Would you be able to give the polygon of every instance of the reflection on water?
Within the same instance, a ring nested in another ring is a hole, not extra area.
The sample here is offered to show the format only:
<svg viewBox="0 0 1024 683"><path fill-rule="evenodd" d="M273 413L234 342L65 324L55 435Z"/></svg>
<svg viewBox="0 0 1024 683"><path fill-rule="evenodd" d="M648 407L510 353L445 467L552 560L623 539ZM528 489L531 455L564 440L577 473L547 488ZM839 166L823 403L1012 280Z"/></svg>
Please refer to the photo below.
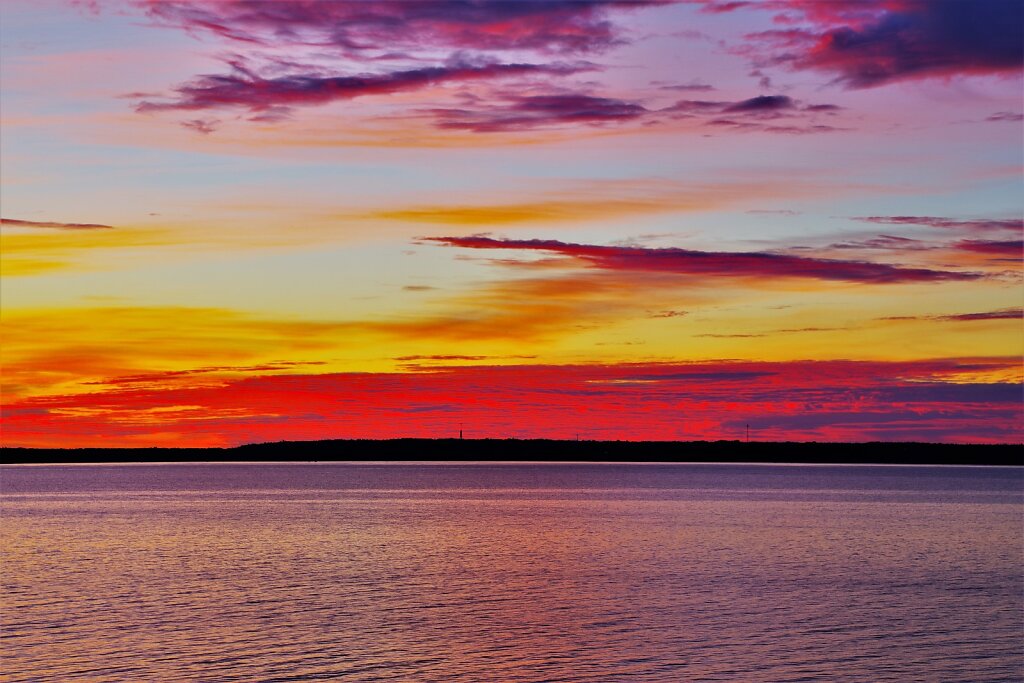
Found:
<svg viewBox="0 0 1024 683"><path fill-rule="evenodd" d="M488 466L193 465L2 468L2 677L8 681L800 681L1017 681L1024 677L1022 554L1024 550L1024 479L1017 469L733 466Z"/></svg>

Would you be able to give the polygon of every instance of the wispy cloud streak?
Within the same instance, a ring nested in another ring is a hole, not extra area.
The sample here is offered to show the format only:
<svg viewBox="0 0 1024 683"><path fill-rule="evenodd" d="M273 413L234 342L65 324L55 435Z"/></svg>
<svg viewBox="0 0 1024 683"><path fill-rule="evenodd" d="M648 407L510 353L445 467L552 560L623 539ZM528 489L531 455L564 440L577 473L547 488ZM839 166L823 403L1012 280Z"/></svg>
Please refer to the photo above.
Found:
<svg viewBox="0 0 1024 683"><path fill-rule="evenodd" d="M1024 241L1020 240L990 241L978 240L962 240L953 245L959 250L989 255L1020 259L1024 254Z"/></svg>
<svg viewBox="0 0 1024 683"><path fill-rule="evenodd" d="M1017 218L1007 219L957 219L945 217L927 216L866 216L864 217L855 217L854 220L878 224L899 225L912 225L968 232L983 232L1006 231L1021 232L1024 228L1024 219Z"/></svg>
<svg viewBox="0 0 1024 683"><path fill-rule="evenodd" d="M461 129L480 133L513 131L566 124L581 124L598 125L636 120L650 112L642 105L617 99L575 93L558 95L541 95L514 97L502 104L471 108L436 108L427 111L437 118L436 126L443 129Z"/></svg>
<svg viewBox="0 0 1024 683"><path fill-rule="evenodd" d="M327 76L311 73L264 78L250 71L221 75L203 75L190 83L177 87L178 98L169 102L144 101L135 106L138 112L175 111L197 111L228 108L243 108L255 113L272 111L281 116L292 106L321 105L336 101L374 95L386 95L446 83L536 74L563 75L577 72L592 67L580 64L504 64L500 63L478 64L453 63L443 66L426 67L385 73L348 76Z"/></svg>
<svg viewBox="0 0 1024 683"><path fill-rule="evenodd" d="M671 248L649 248L606 246L567 243L554 240L507 240L478 236L463 237L431 237L423 241L471 249L502 249L543 251L583 260L591 266L607 270L650 271L702 276L769 278L799 278L881 284L975 280L983 276L977 273L902 267L879 263L812 258L783 254L759 252L713 252Z"/></svg>
<svg viewBox="0 0 1024 683"><path fill-rule="evenodd" d="M1006 308L997 310L940 315L916 316L912 315L884 317L880 319L886 321L915 321L920 320L950 322L996 321L1005 320L1024 320L1024 309L1018 308Z"/></svg>
<svg viewBox="0 0 1024 683"><path fill-rule="evenodd" d="M44 228L66 230L80 230L113 229L111 225L92 223L68 223L49 221L36 221L2 218L0 221L0 225L7 225L12 227L35 228Z"/></svg>

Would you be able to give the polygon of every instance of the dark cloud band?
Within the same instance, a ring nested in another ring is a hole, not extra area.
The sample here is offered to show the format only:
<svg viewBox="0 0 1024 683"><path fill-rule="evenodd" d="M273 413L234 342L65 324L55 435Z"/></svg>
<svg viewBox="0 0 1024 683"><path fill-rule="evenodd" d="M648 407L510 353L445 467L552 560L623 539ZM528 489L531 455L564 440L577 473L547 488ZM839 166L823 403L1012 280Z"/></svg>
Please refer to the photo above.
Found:
<svg viewBox="0 0 1024 683"><path fill-rule="evenodd" d="M965 281L978 279L983 276L977 273L902 267L881 263L811 258L784 254L757 252L711 252L672 248L645 248L589 245L568 243L554 240L505 240L479 236L426 238L426 241L473 249L509 249L542 251L580 259L595 267L609 270L661 272L703 276L770 278L797 278L883 284L915 282Z"/></svg>

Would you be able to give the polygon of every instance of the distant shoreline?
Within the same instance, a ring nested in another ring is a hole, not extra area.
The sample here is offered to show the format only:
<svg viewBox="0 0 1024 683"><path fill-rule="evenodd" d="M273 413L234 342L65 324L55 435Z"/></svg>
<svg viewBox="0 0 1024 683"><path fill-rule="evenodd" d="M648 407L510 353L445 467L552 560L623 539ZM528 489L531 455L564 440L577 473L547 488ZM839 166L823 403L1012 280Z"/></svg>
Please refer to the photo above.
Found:
<svg viewBox="0 0 1024 683"><path fill-rule="evenodd" d="M936 444L913 442L878 442L854 443L702 441L683 442L603 441L492 439L396 439L392 440L338 440L262 443L223 448L104 448L46 449L11 447L0 448L0 459L4 464L149 463L215 463L246 462L305 463L338 461L371 463L380 461L515 463L543 462L573 464L597 463L638 464L694 463L707 464L939 465L1024 466L1024 445Z"/></svg>

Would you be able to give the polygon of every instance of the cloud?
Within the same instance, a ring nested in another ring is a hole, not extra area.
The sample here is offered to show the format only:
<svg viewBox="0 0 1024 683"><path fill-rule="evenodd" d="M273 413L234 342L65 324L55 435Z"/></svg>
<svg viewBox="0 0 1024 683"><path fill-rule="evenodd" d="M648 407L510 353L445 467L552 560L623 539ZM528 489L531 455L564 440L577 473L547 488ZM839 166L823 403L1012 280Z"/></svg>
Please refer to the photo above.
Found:
<svg viewBox="0 0 1024 683"><path fill-rule="evenodd" d="M499 356L477 355L443 355L412 355L395 357L394 360L407 362L412 361L475 361L486 360L515 359L536 359L537 355L509 355Z"/></svg>
<svg viewBox="0 0 1024 683"><path fill-rule="evenodd" d="M736 130L796 134L829 132L843 129L818 123L819 115L836 113L840 108L831 104L805 105L785 95L766 95L733 102L725 101L681 100L670 106L659 109L651 109L638 102L577 92L553 91L547 94L516 95L502 94L492 102L486 102L474 95L466 106L423 108L418 113L433 118L436 128L466 130L478 133L510 132L579 124L597 126L626 123L642 120L647 124L661 123L664 118L704 118L707 126L730 127ZM778 124L768 123L776 119L786 119ZM726 113L733 118L719 118Z"/></svg>
<svg viewBox="0 0 1024 683"><path fill-rule="evenodd" d="M717 89L709 84L696 81L691 81L690 83L680 84L657 82L653 82L652 85L657 85L660 90L682 92L709 92Z"/></svg>
<svg viewBox="0 0 1024 683"><path fill-rule="evenodd" d="M828 246L829 249L874 250L891 250L895 251L924 250L934 249L935 247L920 240L898 236L882 234L874 237L860 240L835 243Z"/></svg>
<svg viewBox="0 0 1024 683"><path fill-rule="evenodd" d="M697 338L719 338L723 339L740 338L754 338L767 336L765 334L755 333L701 333L693 336Z"/></svg>
<svg viewBox="0 0 1024 683"><path fill-rule="evenodd" d="M759 182L727 181L722 182L686 183L665 181L655 178L622 179L568 183L556 188L550 188L541 196L519 200L506 197L502 203L427 205L390 208L357 215L357 219L379 219L417 223L468 226L482 228L538 222L548 223L559 222L600 221L618 217L689 211L705 211L747 203L753 199L761 199L800 196L820 191L822 186L805 183L798 187L791 183L779 183L769 179Z"/></svg>
<svg viewBox="0 0 1024 683"><path fill-rule="evenodd" d="M204 134L209 134L215 131L219 125L220 121L216 119L194 119L190 120L184 121L179 124L186 128L194 130L199 133Z"/></svg>
<svg viewBox="0 0 1024 683"><path fill-rule="evenodd" d="M693 0L701 4L701 13L714 14L726 13L745 8L755 4L754 0Z"/></svg>
<svg viewBox="0 0 1024 683"><path fill-rule="evenodd" d="M599 53L626 42L613 20L620 13L660 4L664 0L518 0L511 2L468 0L376 0L370 3L359 0L334 0L327 2L312 0L178 0L142 3L152 19L193 32L213 34L222 39L247 47L306 47L339 50L350 56L423 49L522 50L559 54Z"/></svg>
<svg viewBox="0 0 1024 683"><path fill-rule="evenodd" d="M916 316L891 316L880 318L878 320L891 321L914 321L927 320L932 321L955 322L989 321L996 320L1021 320L1024 316L1024 309L1018 308L1007 308L989 311L942 315Z"/></svg>
<svg viewBox="0 0 1024 683"><path fill-rule="evenodd" d="M743 382L773 376L775 372L763 370L727 370L705 371L701 369L694 370L690 369L678 372L665 372L663 368L657 368L658 372L647 374L640 374L627 376L618 381L671 382Z"/></svg>
<svg viewBox="0 0 1024 683"><path fill-rule="evenodd" d="M161 99L140 91L137 112L204 111L238 108L249 111L248 121L277 122L289 118L294 107L319 105L366 96L395 94L471 80L491 80L514 76L539 76L546 79L550 93L528 95L522 92L485 103L478 93L466 93L477 106L465 108L434 101L424 109L402 99L408 113L430 116L438 129L480 132L507 132L566 124L594 125L632 120L647 113L641 104L586 94L563 94L553 87L553 79L599 68L590 62L552 62L551 56L598 54L628 42L616 24L617 17L643 8L667 4L673 0L395 0L339 0L328 2L309 0L135 0L157 24L215 36L238 51L223 58L232 69L226 73L201 75L174 88L170 99ZM181 123L203 134L214 128L207 119L197 118Z"/></svg>
<svg viewBox="0 0 1024 683"><path fill-rule="evenodd" d="M775 11L775 22L791 27L747 35L748 45L739 49L754 58L757 66L783 65L791 69L820 71L832 74L835 81L853 89L876 87L899 81L969 75L1012 74L1024 66L1024 5L1018 0L979 0L975 2L916 0L891 0L886 2L866 3L861 0L833 0L829 2L805 2L801 0L781 0L751 5L744 3L713 3L707 8L722 12L750 8Z"/></svg>
<svg viewBox="0 0 1024 683"><path fill-rule="evenodd" d="M0 264L3 276L27 276L68 269L88 269L98 265L91 257L110 249L117 249L164 246L183 243L182 233L163 229L115 229L97 224L83 224L90 227L62 227L67 225L74 226L81 224L31 224L27 227L57 228L55 230L5 231L2 236L2 258Z"/></svg>
<svg viewBox="0 0 1024 683"><path fill-rule="evenodd" d="M833 132L846 129L820 123L822 116L833 116L842 108L832 104L804 104L785 95L762 95L738 101L682 100L657 111L672 118L703 118L705 125L738 132L761 132L791 134L799 134Z"/></svg>
<svg viewBox="0 0 1024 683"><path fill-rule="evenodd" d="M744 121L739 121L732 119L715 119L708 122L708 125L739 132L752 131L783 134L793 134L797 135L836 132L848 130L844 128L822 124L806 125L765 125Z"/></svg>
<svg viewBox="0 0 1024 683"><path fill-rule="evenodd" d="M1018 218L1010 219L954 219L945 217L925 216L868 216L864 217L854 217L853 220L881 224L904 225L914 225L969 232L1010 231L1019 232L1024 230L1024 220Z"/></svg>
<svg viewBox="0 0 1024 683"><path fill-rule="evenodd" d="M201 75L174 88L169 100L147 96L135 105L137 112L247 110L249 121L276 122L289 118L294 107L313 106L371 95L387 95L455 82L532 75L555 78L598 67L589 63L535 63L538 56L599 53L625 42L612 20L621 13L666 4L673 0L518 0L512 3L475 0L437 0L362 2L183 0L142 4L158 23L219 36L244 53L224 58L233 69L228 73ZM549 83L549 93L466 94L468 101L407 109L407 116L429 118L438 130L505 133L574 126L601 126L641 121L646 125L662 124L666 118L692 115L693 102L654 111L638 101L581 92L563 92ZM833 114L841 108L830 104L803 105L786 95L760 95L742 101L713 103L705 113L730 115L705 122L719 130L789 134L825 133L844 129L815 120L816 116ZM204 134L212 132L219 121L195 117L180 124ZM662 85L662 89L695 92L714 90L710 84L694 82ZM390 64L390 70L352 74L353 64ZM764 120L798 117L780 124L764 124ZM439 65L439 51L449 52L448 62ZM300 56L281 58L282 49Z"/></svg>
<svg viewBox="0 0 1024 683"><path fill-rule="evenodd" d="M747 115L753 118L766 119L777 118L783 115L794 115L800 112L816 114L824 113L830 114L843 109L835 104L804 104L785 95L761 95L739 101L679 100L674 104L659 111L697 115L702 114L724 114Z"/></svg>
<svg viewBox="0 0 1024 683"><path fill-rule="evenodd" d="M947 321L976 321L999 320L1021 320L1024 316L1024 311L1020 308L1008 308L992 311L958 314L932 317L931 319Z"/></svg>
<svg viewBox="0 0 1024 683"><path fill-rule="evenodd" d="M444 83L535 74L564 75L591 68L587 65L553 64L504 64L498 63L472 64L455 61L443 66L426 67L385 73L350 76L327 76L311 73L264 78L248 70L238 70L228 75L204 75L187 84L177 87L178 99L168 102L143 101L136 106L137 112L214 110L228 108L243 108L255 113L273 112L277 117L285 114L290 107L319 105L371 95L386 95Z"/></svg>
<svg viewBox="0 0 1024 683"><path fill-rule="evenodd" d="M648 110L636 103L616 99L573 93L569 94L510 97L502 104L472 108L434 108L426 111L436 118L435 126L444 129L458 129L481 133L506 132L570 124L598 125L633 121L647 114Z"/></svg>
<svg viewBox="0 0 1024 683"><path fill-rule="evenodd" d="M222 446L291 439L429 437L457 436L460 422L471 437L571 438L578 432L591 439L741 439L749 422L753 437L763 440L834 441L905 440L1015 443L1024 439L1019 357L926 359L915 361L698 362L432 367L427 371L395 373L254 374L162 387L112 385L110 389L72 395L53 394L14 401L5 406L3 439L6 446L114 446L137 445ZM986 379L991 372L1007 374L1006 381Z"/></svg>
<svg viewBox="0 0 1024 683"><path fill-rule="evenodd" d="M1005 111L997 112L987 117L985 121L996 122L1019 122L1024 121L1024 114Z"/></svg>
<svg viewBox="0 0 1024 683"><path fill-rule="evenodd" d="M881 284L914 282L967 281L982 277L976 273L901 267L880 263L810 258L783 254L758 252L711 252L672 248L637 248L576 244L550 240L507 240L478 236L425 238L424 241L471 249L505 249L542 251L583 260L590 266L605 270L644 271L685 275L740 278L796 278Z"/></svg>
<svg viewBox="0 0 1024 683"><path fill-rule="evenodd" d="M409 356L400 356L393 359L399 361L416 361L425 360L448 361L479 361L487 358L487 356L453 355L411 355Z"/></svg>
<svg viewBox="0 0 1024 683"><path fill-rule="evenodd" d="M844 327L815 327L790 328L780 329L773 331L777 333L796 333L816 332L839 331L851 329Z"/></svg>
<svg viewBox="0 0 1024 683"><path fill-rule="evenodd" d="M110 306L41 308L5 311L3 391L7 397L50 390L78 388L82 383L117 378L156 384L162 378L150 376L155 372L188 370L191 375L209 376L220 373L240 372L238 364L289 367L319 349L336 349L344 346L343 336L354 328L343 323L254 317L232 309L164 306L114 305ZM162 381L173 383L174 375L164 375Z"/></svg>
<svg viewBox="0 0 1024 683"><path fill-rule="evenodd" d="M758 112L769 111L776 111L796 108L796 104L790 97L782 95L765 95L755 97L728 105L724 110L725 112L736 113ZM820 108L823 105L815 105Z"/></svg>
<svg viewBox="0 0 1024 683"><path fill-rule="evenodd" d="M710 112L718 113L723 111L732 103L719 101L697 100L679 100L673 105L662 110L666 112L678 112L690 114L696 114Z"/></svg>
<svg viewBox="0 0 1024 683"><path fill-rule="evenodd" d="M962 240L952 245L957 249L964 251L979 253L989 255L1020 259L1024 253L1024 241L1020 240L994 241L972 240Z"/></svg>
<svg viewBox="0 0 1024 683"><path fill-rule="evenodd" d="M68 223L48 221L36 221L2 218L0 224L15 227L40 228L47 228L65 230L83 230L106 229L113 229L111 225L91 223Z"/></svg>
<svg viewBox="0 0 1024 683"><path fill-rule="evenodd" d="M93 381L82 381L81 385L122 386L135 386L144 385L156 388L165 388L182 380L191 380L198 376L203 375L229 376L262 373L277 371L294 371L297 367L324 365L324 361L273 361L275 362L244 366L210 366L184 370L166 371L133 375L124 375Z"/></svg>

